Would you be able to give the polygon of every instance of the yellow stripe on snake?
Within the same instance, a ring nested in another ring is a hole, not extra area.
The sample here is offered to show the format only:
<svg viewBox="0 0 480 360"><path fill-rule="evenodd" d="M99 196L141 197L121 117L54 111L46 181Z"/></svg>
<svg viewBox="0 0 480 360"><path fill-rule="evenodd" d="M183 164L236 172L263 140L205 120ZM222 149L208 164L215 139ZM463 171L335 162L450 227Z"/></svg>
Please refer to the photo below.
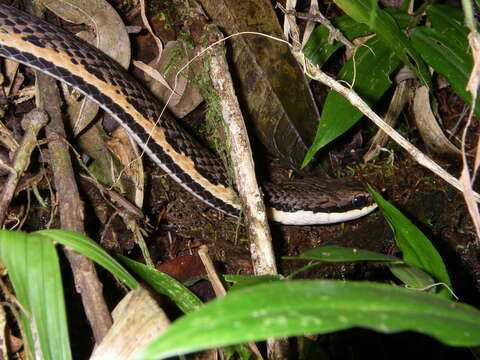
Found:
<svg viewBox="0 0 480 360"><path fill-rule="evenodd" d="M241 212L235 192L228 184L226 172L221 161L184 130L169 115L159 118L162 108L156 99L129 74L102 52L69 33L44 21L13 8L0 4L0 56L14 60L41 71L71 86L97 103L118 122L150 157L161 168L188 191L209 205L231 216L239 216ZM370 196L360 184L348 180L316 179L307 179L280 185L272 184L263 185L268 214L272 220L286 224L322 224L346 221L366 215L376 207Z"/></svg>

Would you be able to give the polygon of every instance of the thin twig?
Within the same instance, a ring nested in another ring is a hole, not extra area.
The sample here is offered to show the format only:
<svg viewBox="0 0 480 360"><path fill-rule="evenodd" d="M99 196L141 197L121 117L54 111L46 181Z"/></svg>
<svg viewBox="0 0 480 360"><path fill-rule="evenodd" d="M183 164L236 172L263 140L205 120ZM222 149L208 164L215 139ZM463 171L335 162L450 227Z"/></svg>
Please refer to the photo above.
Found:
<svg viewBox="0 0 480 360"><path fill-rule="evenodd" d="M10 203L13 197L19 181L21 177L28 167L30 163L30 157L37 143L37 135L41 128L48 122L48 118L45 112L35 109L34 109L25 116L24 121L27 125L26 131L21 144L15 154L14 162L0 196L0 228L3 226Z"/></svg>
<svg viewBox="0 0 480 360"><path fill-rule="evenodd" d="M205 268L210 282L214 290L216 297L219 298L225 296L227 293L211 259L208 252L208 247L205 245L201 245L198 251L198 254ZM263 358L258 348L254 342L249 342L248 346L255 355L258 360L263 359Z"/></svg>
<svg viewBox="0 0 480 360"><path fill-rule="evenodd" d="M252 243L251 252L256 275L271 274L276 274L277 272L271 238L265 209L256 179L250 145L243 118L235 92L222 46L217 46L212 51L212 57L210 63L210 75L214 88L221 96L220 100L224 121L230 135L230 155L233 163L237 187L243 206L243 210L247 220L247 230ZM222 36L215 26L208 26L206 33L210 39L215 40Z"/></svg>
<svg viewBox="0 0 480 360"><path fill-rule="evenodd" d="M343 33L334 26L321 12L317 11L313 12L314 13L297 12L294 10L289 10L285 11L285 15L290 15L296 18L320 23L324 26L329 30L329 35L330 39L339 41L347 47L351 51L355 50L355 45L350 42L343 34ZM279 8L283 11L281 7Z"/></svg>

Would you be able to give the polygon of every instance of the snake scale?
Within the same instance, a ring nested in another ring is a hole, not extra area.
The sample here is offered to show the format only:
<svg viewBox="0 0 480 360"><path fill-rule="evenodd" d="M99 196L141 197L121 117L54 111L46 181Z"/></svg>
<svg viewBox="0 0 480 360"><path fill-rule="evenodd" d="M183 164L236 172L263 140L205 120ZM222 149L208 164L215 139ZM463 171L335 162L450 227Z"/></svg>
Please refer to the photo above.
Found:
<svg viewBox="0 0 480 360"><path fill-rule="evenodd" d="M162 108L156 99L122 68L102 52L66 31L14 8L0 4L0 56L16 61L41 71L71 86L97 103L119 123L149 156L154 162L189 192L209 205L229 215L238 217L241 212L235 191L228 184L226 172L221 161L184 130L168 115L159 118ZM306 179L282 184L266 184L262 186L268 214L272 220L285 224L322 224L346 221L363 216L374 210L376 206L361 184L350 180L328 179Z"/></svg>

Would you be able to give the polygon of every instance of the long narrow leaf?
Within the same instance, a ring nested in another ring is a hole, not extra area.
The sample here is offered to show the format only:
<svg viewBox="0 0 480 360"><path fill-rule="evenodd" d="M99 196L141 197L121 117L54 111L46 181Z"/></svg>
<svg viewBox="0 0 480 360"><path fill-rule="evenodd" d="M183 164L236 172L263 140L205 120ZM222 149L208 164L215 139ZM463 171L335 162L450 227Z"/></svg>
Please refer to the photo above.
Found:
<svg viewBox="0 0 480 360"><path fill-rule="evenodd" d="M225 281L235 284L229 288L228 291L229 292L235 291L249 287L258 285L262 283L266 283L281 280L283 277L280 275L224 275L223 277Z"/></svg>
<svg viewBox="0 0 480 360"><path fill-rule="evenodd" d="M392 228L394 232L397 244L403 254L404 261L408 264L412 265L424 271L439 281L451 287L450 279L443 261L433 245L423 233L397 209L393 205L389 203L369 185L369 190L382 213L385 217ZM446 288L442 288L439 293L446 297L451 297L450 293Z"/></svg>
<svg viewBox="0 0 480 360"><path fill-rule="evenodd" d="M24 326L29 334L30 339L25 339L29 344L32 350L34 347L32 334L37 334L41 349L43 358L49 360L71 359L69 340L62 282L58 258L54 244L40 235L2 230L0 234L0 257L7 268L17 297L23 308L29 315L23 313Z"/></svg>
<svg viewBox="0 0 480 360"><path fill-rule="evenodd" d="M309 250L299 255L300 256L282 257L285 259L292 259L315 260L325 262L347 262L366 261L383 262L396 264L400 264L403 262L399 259L394 257L371 251L353 248L349 248L340 246L333 245L331 246L324 246Z"/></svg>
<svg viewBox="0 0 480 360"><path fill-rule="evenodd" d="M120 279L131 289L135 289L137 285L137 281L112 257L96 243L91 239L81 234L64 230L42 230L34 233L49 239L50 241L59 243L65 246L67 246L88 257Z"/></svg>
<svg viewBox="0 0 480 360"><path fill-rule="evenodd" d="M197 311L183 317L174 323L168 331L137 354L133 359L160 359L209 348L250 341L258 341L273 337L293 336L308 333L325 333L359 326L387 333L411 330L428 334L449 345L458 346L474 346L480 344L480 312L470 306L449 301L435 295L380 284L336 281L281 281L260 285L231 293L225 297L209 303Z"/></svg>
<svg viewBox="0 0 480 360"><path fill-rule="evenodd" d="M201 300L180 282L170 276L169 275L127 258L123 256L119 256L120 260L131 270L134 272L149 284L155 290L159 293L167 296L185 313L191 312L197 309L203 305Z"/></svg>
<svg viewBox="0 0 480 360"><path fill-rule="evenodd" d="M459 9L450 7L445 5L434 4L427 7L427 17L432 26L452 43L457 42L461 43L463 48L468 47L468 42L467 37L469 32L468 28L464 24L464 17L462 11Z"/></svg>
<svg viewBox="0 0 480 360"><path fill-rule="evenodd" d="M390 271L399 279L406 285L411 288L421 290L425 289L434 293L436 289L434 288L428 289L435 281L430 275L416 267L404 264L402 265L395 265L389 266Z"/></svg>
<svg viewBox="0 0 480 360"><path fill-rule="evenodd" d="M412 33L411 41L414 46L422 55L426 62L440 74L445 77L456 93L466 102L471 104L471 94L467 92L466 87L469 77L473 67L473 61L465 38L452 38L452 35L447 36L433 28L421 27L417 27ZM474 111L476 115L480 116L479 100Z"/></svg>

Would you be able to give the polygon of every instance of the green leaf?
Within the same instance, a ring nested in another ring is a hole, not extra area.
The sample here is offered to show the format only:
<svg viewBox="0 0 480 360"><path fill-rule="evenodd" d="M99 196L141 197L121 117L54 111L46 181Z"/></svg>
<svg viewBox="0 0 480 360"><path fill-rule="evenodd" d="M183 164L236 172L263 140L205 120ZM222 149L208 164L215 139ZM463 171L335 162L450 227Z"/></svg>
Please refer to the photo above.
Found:
<svg viewBox="0 0 480 360"><path fill-rule="evenodd" d="M390 225L395 235L397 244L403 254L403 258L406 263L416 267L424 271L440 282L443 282L451 288L451 282L444 263L442 259L435 248L424 234L396 208L388 202L369 185L369 189L380 210ZM452 296L446 288L442 288L439 292L442 296L448 297Z"/></svg>
<svg viewBox="0 0 480 360"><path fill-rule="evenodd" d="M392 83L389 76L400 64L399 58L377 37L367 40L364 46L357 49L356 53L343 67L337 77L341 80L353 85L353 88L370 106L379 100ZM308 152L302 165L305 166L313 157L318 150L348 130L361 118L363 114L341 95L334 91L330 91L325 102L314 142Z"/></svg>
<svg viewBox="0 0 480 360"><path fill-rule="evenodd" d="M427 334L449 345L456 346L474 346L480 344L480 312L470 306L446 300L438 296L382 284L338 281L280 281L260 285L232 293L223 298L210 302L197 311L189 314L174 322L168 331L148 345L136 355L133 359L161 359L204 349L251 341L258 341L273 337L294 336L306 333L325 333L359 326L387 333L411 330Z"/></svg>
<svg viewBox="0 0 480 360"><path fill-rule="evenodd" d="M464 19L462 11L458 9L443 5L434 4L427 7L427 17L433 28L434 28L451 43L458 42L462 43L461 47L465 48L468 47L467 37L469 32L468 28L464 24Z"/></svg>
<svg viewBox="0 0 480 360"><path fill-rule="evenodd" d="M42 230L32 233L48 238L51 242L56 242L69 247L91 259L106 269L121 280L131 289L135 289L137 285L137 282L121 265L96 243L91 239L81 234L64 230Z"/></svg>
<svg viewBox="0 0 480 360"><path fill-rule="evenodd" d="M134 272L149 284L153 289L159 293L169 297L185 313L191 312L197 309L203 305L201 300L181 283L167 274L164 273L140 263L132 260L123 256L119 255L121 260L130 270Z"/></svg>
<svg viewBox="0 0 480 360"><path fill-rule="evenodd" d="M377 7L377 1L361 0L334 0L335 4L341 8L344 12L358 22L367 24L385 43L390 48L391 48L404 64L414 71L421 81L430 88L432 87L429 71L421 57L412 46L408 39L391 16L386 12Z"/></svg>
<svg viewBox="0 0 480 360"><path fill-rule="evenodd" d="M345 262L368 261L381 262L396 263L400 264L404 262L394 257L371 251L353 248L349 248L340 246L333 245L331 246L325 246L306 251L298 256L292 256L282 257L285 259L300 259L315 260L325 262Z"/></svg>
<svg viewBox="0 0 480 360"><path fill-rule="evenodd" d="M470 50L465 35L465 27L463 30L453 21L451 22L452 30L451 32L440 31L435 28L419 27L415 28L412 33L411 40L414 47L420 52L427 63L431 66L449 82L455 92L466 102L471 105L471 94L467 92L466 88L473 66L473 62ZM480 117L480 108L478 100L475 110L475 114Z"/></svg>
<svg viewBox="0 0 480 360"><path fill-rule="evenodd" d="M244 288L249 287L263 283L281 280L283 276L279 275L262 275L258 276L252 275L223 275L225 281L234 283L234 285L227 290L230 292L239 290Z"/></svg>
<svg viewBox="0 0 480 360"><path fill-rule="evenodd" d="M0 256L7 269L18 300L29 315L22 312L23 323L29 339L24 339L29 346L30 350L34 349L32 324L30 320L33 320L43 356L47 360L71 359L69 340L62 282L58 258L55 247L52 242L37 234L28 234L19 232L0 230Z"/></svg>
<svg viewBox="0 0 480 360"><path fill-rule="evenodd" d="M434 279L429 275L425 272L416 267L411 266L403 264L404 265L395 265L389 266L391 272L406 285L409 287L417 290L426 288L431 285L435 283ZM433 287L431 291L435 292Z"/></svg>

